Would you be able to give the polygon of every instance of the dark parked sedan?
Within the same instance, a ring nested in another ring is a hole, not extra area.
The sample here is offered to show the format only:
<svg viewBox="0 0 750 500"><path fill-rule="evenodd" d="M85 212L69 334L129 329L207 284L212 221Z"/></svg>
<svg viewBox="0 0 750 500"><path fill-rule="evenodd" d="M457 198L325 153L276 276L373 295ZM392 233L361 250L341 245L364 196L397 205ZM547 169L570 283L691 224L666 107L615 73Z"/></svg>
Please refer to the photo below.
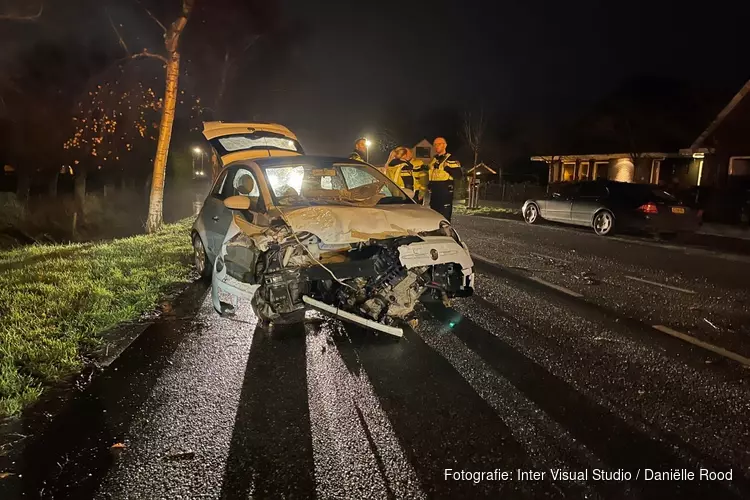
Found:
<svg viewBox="0 0 750 500"><path fill-rule="evenodd" d="M522 210L524 219L531 224L538 222L539 218L562 223L590 227L599 235L610 235L615 229L642 231L652 233L678 233L695 231L700 224L700 212L684 205L672 195L656 186L648 184L637 184L609 181L590 181L570 184L557 188L549 198L529 200L524 203Z"/></svg>

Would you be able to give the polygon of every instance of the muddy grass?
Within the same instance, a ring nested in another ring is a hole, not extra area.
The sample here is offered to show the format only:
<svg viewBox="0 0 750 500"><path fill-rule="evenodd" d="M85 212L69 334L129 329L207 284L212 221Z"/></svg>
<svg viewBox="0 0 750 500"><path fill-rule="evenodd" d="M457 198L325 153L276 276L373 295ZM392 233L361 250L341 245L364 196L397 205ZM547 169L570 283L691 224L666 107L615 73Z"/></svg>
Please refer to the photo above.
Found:
<svg viewBox="0 0 750 500"><path fill-rule="evenodd" d="M101 333L121 323L134 320L154 308L166 291L189 280L191 248L189 235L192 219L167 226L157 234L137 236L98 243L59 245L36 245L0 252L0 418L15 415L40 396L45 387L81 370L86 355L96 349L102 341Z"/></svg>
<svg viewBox="0 0 750 500"><path fill-rule="evenodd" d="M513 208L487 207L481 207L473 209L468 208L464 205L456 205L454 208L454 213L460 215L473 215L500 218L521 218L521 210Z"/></svg>

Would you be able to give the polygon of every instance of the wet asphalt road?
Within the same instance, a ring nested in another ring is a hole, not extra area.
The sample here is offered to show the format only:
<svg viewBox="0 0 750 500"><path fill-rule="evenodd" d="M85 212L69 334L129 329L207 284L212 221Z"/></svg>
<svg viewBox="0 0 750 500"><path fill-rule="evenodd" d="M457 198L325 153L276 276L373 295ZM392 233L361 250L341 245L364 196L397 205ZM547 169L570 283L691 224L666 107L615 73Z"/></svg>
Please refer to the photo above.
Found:
<svg viewBox="0 0 750 500"><path fill-rule="evenodd" d="M477 293L446 308L429 303L419 309L420 323L400 341L316 316L300 326L263 334L248 307L232 320L214 315L204 285L193 285L173 317L150 326L127 351L91 383L11 467L19 475L0 480L0 498L477 498L750 498L750 371L736 362L655 331L652 324L665 325L747 355L747 282L749 263L720 256L595 237L554 227L529 227L511 222L459 217L456 228L474 251L491 262L478 262ZM645 470L699 472L700 468L732 473L732 481L693 480L644 481ZM445 469L476 472L511 471L510 480L445 480ZM555 480L550 472L557 469L588 472L588 480ZM631 479L594 480L595 470L632 475ZM519 480L518 471L546 472L540 479ZM626 275L695 292L689 293L630 279ZM704 316L721 330L703 329ZM579 296L554 289L545 283L561 286Z"/></svg>

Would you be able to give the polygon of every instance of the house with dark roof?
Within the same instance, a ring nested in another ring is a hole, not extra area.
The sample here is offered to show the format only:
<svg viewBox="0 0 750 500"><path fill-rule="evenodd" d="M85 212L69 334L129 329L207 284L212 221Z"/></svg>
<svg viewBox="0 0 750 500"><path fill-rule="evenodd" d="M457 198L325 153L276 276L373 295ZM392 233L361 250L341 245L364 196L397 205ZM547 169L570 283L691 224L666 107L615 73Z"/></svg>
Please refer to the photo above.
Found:
<svg viewBox="0 0 750 500"><path fill-rule="evenodd" d="M708 186L720 188L750 186L750 96L750 80L727 102L727 96L721 104L715 99L668 87L640 91L635 99L632 94L615 96L582 121L571 136L564 141L569 154L559 151L555 154L535 155L530 159L548 163L548 183L565 182L589 179L608 179L627 182L662 184L677 190L698 186Z"/></svg>

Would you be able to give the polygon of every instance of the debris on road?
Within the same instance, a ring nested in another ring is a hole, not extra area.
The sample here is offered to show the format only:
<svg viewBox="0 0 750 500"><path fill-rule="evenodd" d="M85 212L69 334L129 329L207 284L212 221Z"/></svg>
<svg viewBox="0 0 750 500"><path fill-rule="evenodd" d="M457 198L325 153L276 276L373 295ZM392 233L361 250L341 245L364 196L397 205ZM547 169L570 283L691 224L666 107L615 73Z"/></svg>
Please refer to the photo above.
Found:
<svg viewBox="0 0 750 500"><path fill-rule="evenodd" d="M710 326L714 328L716 330L721 330L717 326L706 318L703 318L704 322L705 322Z"/></svg>
<svg viewBox="0 0 750 500"><path fill-rule="evenodd" d="M195 451L183 451L181 452L176 452L165 455L162 459L169 462L187 460L191 460L195 458Z"/></svg>

